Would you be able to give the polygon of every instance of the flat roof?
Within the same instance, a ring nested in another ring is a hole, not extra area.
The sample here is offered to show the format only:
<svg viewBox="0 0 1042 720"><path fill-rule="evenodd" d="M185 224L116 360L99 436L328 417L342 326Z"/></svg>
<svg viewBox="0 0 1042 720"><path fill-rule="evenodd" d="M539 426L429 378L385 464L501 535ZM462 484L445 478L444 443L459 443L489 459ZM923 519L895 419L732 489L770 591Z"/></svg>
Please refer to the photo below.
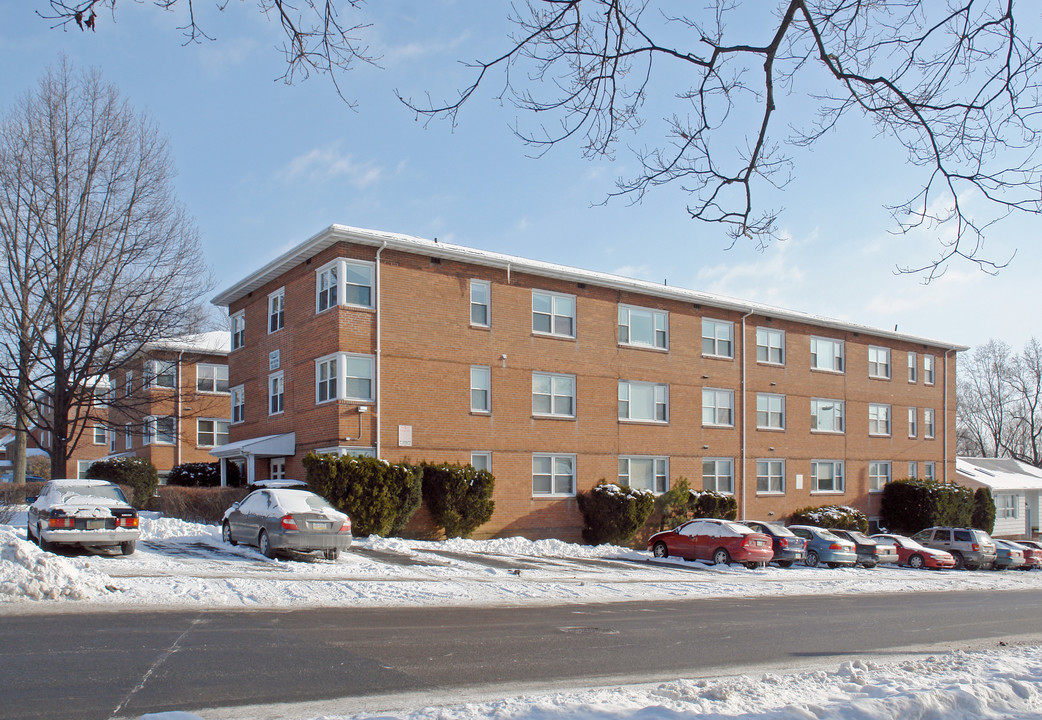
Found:
<svg viewBox="0 0 1042 720"><path fill-rule="evenodd" d="M915 336L735 298L545 262L400 234L340 225L331 225L278 257L214 297L213 304L225 308L326 249L340 242L376 247L524 273L531 275L587 284L667 299L693 303L705 306L793 321L836 330L863 333L879 337L933 346L956 351L966 351L968 346Z"/></svg>

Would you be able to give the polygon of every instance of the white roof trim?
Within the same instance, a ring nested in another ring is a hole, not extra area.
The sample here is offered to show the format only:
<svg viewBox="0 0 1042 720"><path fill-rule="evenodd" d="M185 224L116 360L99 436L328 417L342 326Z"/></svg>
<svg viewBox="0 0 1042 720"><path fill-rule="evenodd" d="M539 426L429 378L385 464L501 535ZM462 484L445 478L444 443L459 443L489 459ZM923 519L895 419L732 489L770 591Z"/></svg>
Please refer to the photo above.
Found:
<svg viewBox="0 0 1042 720"><path fill-rule="evenodd" d="M283 254L213 298L213 304L226 308L236 301L261 288L287 271L339 242L346 242L374 247L384 247L394 250L509 270L538 276L582 283L658 297L810 324L837 330L863 333L878 337L929 345L943 349L963 351L969 347L884 330L753 302L604 273L586 270L399 234L340 225L332 225Z"/></svg>
<svg viewBox="0 0 1042 720"><path fill-rule="evenodd" d="M293 456L295 452L295 433L291 433L256 437L215 447L210 450L210 455L217 458L248 457L274 457Z"/></svg>
<svg viewBox="0 0 1042 720"><path fill-rule="evenodd" d="M988 487L993 491L1013 491L1017 490L1042 491L1042 470L1016 460L1005 458L977 458L957 457L956 462L957 475Z"/></svg>

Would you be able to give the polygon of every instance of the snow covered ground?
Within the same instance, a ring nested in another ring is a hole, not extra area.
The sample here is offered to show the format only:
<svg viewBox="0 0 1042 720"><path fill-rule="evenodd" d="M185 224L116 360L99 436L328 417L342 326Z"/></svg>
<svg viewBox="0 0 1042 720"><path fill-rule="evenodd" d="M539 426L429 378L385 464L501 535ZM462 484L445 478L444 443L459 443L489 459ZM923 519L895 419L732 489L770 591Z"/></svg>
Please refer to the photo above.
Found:
<svg viewBox="0 0 1042 720"><path fill-rule="evenodd" d="M291 608L319 606L402 606L606 602L658 598L787 595L1042 588L1042 572L937 572L890 567L863 569L717 567L675 560L655 561L648 553L612 546L586 547L555 541L502 540L429 542L376 538L360 540L338 560L269 560L254 549L223 544L217 527L145 515L137 552L130 556L91 552L44 553L25 540L25 513L0 526L0 611L4 614L108 609L209 608ZM1042 718L1042 647L1026 645L955 651L930 657L914 656L890 663L853 662L792 675L767 674L517 697L400 712L358 715L355 704L202 710L198 714L162 713L143 717L160 720L391 718L411 720L667 720L737 718L748 720L915 719Z"/></svg>

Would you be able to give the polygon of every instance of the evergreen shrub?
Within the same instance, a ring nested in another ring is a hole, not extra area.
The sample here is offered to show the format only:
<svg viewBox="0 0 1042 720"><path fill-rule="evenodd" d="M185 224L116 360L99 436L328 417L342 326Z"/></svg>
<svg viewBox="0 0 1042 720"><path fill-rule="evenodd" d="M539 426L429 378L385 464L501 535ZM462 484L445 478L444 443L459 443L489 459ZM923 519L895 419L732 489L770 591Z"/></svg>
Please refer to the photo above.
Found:
<svg viewBox="0 0 1042 720"><path fill-rule="evenodd" d="M476 470L472 465L444 464L422 464L422 491L423 499L435 524L443 529L447 538L463 537L468 539L477 528L492 517L495 505L492 496L495 482L492 474L486 470Z"/></svg>
<svg viewBox="0 0 1042 720"><path fill-rule="evenodd" d="M192 487L217 487L221 485L220 478L220 461L211 463L195 462L191 463L183 463L172 468L167 478L166 484L171 486ZM226 482L229 487L237 487L241 484L241 480L238 465L231 463L227 463Z"/></svg>
<svg viewBox="0 0 1042 720"><path fill-rule="evenodd" d="M973 493L966 487L929 480L908 479L888 483L884 486L881 500L880 523L890 531L909 535L928 527L937 526L970 527L975 503Z"/></svg>
<svg viewBox="0 0 1042 720"><path fill-rule="evenodd" d="M121 485L129 486L132 490L133 497L132 504L139 509L144 509L156 492L158 485L158 473L152 462L148 458L134 457L117 457L109 459L96 461L91 464L88 470L88 477L109 481Z"/></svg>
<svg viewBox="0 0 1042 720"><path fill-rule="evenodd" d="M248 488L234 487L190 487L167 485L158 487L159 496L158 509L164 516L182 519L186 521L210 524L219 524L226 510L236 502L242 500L249 492Z"/></svg>
<svg viewBox="0 0 1042 720"><path fill-rule="evenodd" d="M790 524L799 524L861 532L865 534L868 530L868 520L864 513L848 506L834 505L816 507L808 507L796 510L789 518Z"/></svg>
<svg viewBox="0 0 1042 720"><path fill-rule="evenodd" d="M607 543L615 545L628 545L645 523L656 505L654 495L648 490L625 487L603 480L588 492L577 494L576 499L584 520L582 536L586 544L597 545Z"/></svg>
<svg viewBox="0 0 1042 720"><path fill-rule="evenodd" d="M737 499L732 495L727 495L708 490L700 491L691 490L689 494L689 506L691 517L696 518L714 518L734 521L737 517Z"/></svg>
<svg viewBox="0 0 1042 720"><path fill-rule="evenodd" d="M403 463L391 464L375 458L309 453L304 458L306 481L312 490L321 495L351 518L353 534L360 537L372 535L389 536L401 533L422 500L422 474L419 467Z"/></svg>
<svg viewBox="0 0 1042 720"><path fill-rule="evenodd" d="M973 505L973 509L971 519L971 527L983 530L990 534L994 531L994 527L996 515L996 509L993 497L989 488L985 487L981 487L974 492Z"/></svg>

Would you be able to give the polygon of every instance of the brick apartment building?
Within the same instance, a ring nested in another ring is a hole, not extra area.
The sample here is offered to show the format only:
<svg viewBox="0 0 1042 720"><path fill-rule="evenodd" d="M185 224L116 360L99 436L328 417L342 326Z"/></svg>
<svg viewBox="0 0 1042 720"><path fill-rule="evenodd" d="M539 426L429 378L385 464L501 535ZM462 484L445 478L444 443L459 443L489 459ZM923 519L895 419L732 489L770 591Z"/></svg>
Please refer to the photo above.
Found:
<svg viewBox="0 0 1042 720"><path fill-rule="evenodd" d="M878 513L878 492L887 481L913 476L955 479L955 353L964 347L678 288L384 232L332 225L215 297L231 317L231 444L212 450L215 457L243 462L250 477L303 477L302 457L309 451L375 455L390 461L449 461L489 468L496 477L496 514L478 535L578 538L581 521L574 496L606 478L660 492L681 477L693 486L735 494L743 518L782 518L798 507L840 503Z"/></svg>

